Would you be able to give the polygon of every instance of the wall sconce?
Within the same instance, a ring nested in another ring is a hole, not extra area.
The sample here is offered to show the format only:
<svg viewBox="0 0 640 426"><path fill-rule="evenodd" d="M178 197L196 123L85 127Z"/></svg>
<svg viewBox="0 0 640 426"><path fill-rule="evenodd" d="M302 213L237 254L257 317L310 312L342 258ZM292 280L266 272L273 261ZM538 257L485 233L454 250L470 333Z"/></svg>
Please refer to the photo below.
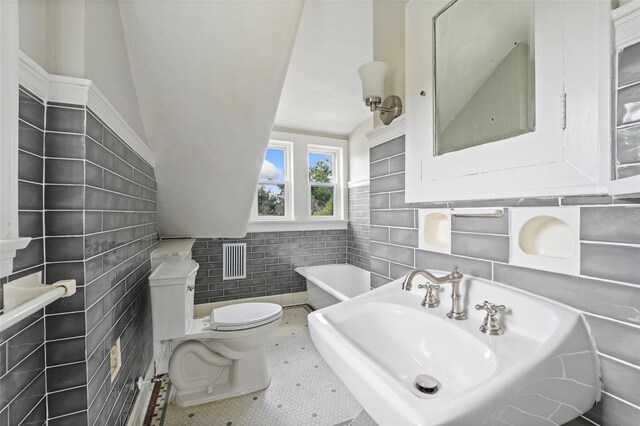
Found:
<svg viewBox="0 0 640 426"><path fill-rule="evenodd" d="M393 95L389 96L383 101L385 75L388 67L386 63L378 61L373 61L362 65L357 69L362 82L363 92L363 99L372 112L376 111L380 111L380 119L385 125L389 125L393 120L401 115L402 111L402 102L400 97Z"/></svg>

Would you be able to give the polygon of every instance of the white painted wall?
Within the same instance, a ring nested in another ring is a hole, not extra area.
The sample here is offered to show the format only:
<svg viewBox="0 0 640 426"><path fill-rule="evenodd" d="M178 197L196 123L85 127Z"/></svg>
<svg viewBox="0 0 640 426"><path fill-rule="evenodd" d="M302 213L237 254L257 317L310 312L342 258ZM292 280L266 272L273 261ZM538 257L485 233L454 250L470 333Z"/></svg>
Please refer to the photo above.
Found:
<svg viewBox="0 0 640 426"><path fill-rule="evenodd" d="M19 2L20 49L49 73L67 76L91 79L123 117L140 138L146 142L145 130L142 121L136 89L133 82L119 8L118 0L93 0L60 1L31 0Z"/></svg>
<svg viewBox="0 0 640 426"><path fill-rule="evenodd" d="M408 0L373 0L373 55L375 60L387 63L388 69L385 81L385 96L394 95L400 96L406 106L405 93L405 6ZM375 114L374 127L382 125L379 119L379 113Z"/></svg>
<svg viewBox="0 0 640 426"><path fill-rule="evenodd" d="M147 136L155 150L158 185L158 214L159 230L162 236L239 237L245 235L258 178L269 139L293 47L302 8L302 2L121 2L120 7L126 42Z"/></svg>
<svg viewBox="0 0 640 426"><path fill-rule="evenodd" d="M18 13L16 2L0 2L0 198L0 241L18 238L18 114L18 61L18 29L16 24ZM0 243L0 264L4 264L5 254ZM13 257L14 252L11 256L11 262Z"/></svg>
<svg viewBox="0 0 640 426"><path fill-rule="evenodd" d="M84 76L95 83L136 133L146 142L146 133L143 125L137 93L133 81L120 13L119 3L115 0L106 1L87 1L85 5L85 41L84 45L85 71Z"/></svg>
<svg viewBox="0 0 640 426"><path fill-rule="evenodd" d="M349 155L349 177L348 181L352 183L355 182L369 179L369 151L370 145L366 133L373 129L373 115L355 127L348 137Z"/></svg>
<svg viewBox="0 0 640 426"><path fill-rule="evenodd" d="M21 50L42 67L46 69L46 5L44 1L19 1L19 46Z"/></svg>
<svg viewBox="0 0 640 426"><path fill-rule="evenodd" d="M46 5L46 59L45 70L51 74L55 74L73 77L84 77L85 69L84 44L85 40L85 0L77 1L45 1Z"/></svg>

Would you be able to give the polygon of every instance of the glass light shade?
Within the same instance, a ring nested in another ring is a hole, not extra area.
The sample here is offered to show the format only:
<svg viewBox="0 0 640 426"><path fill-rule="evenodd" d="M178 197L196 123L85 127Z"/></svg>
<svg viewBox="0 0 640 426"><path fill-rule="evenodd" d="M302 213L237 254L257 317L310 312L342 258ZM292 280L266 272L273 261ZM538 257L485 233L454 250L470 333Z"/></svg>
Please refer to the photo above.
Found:
<svg viewBox="0 0 640 426"><path fill-rule="evenodd" d="M372 97L384 98L384 83L386 72L388 67L386 63L379 61L373 61L362 65L357 69L362 82L363 92L363 100Z"/></svg>

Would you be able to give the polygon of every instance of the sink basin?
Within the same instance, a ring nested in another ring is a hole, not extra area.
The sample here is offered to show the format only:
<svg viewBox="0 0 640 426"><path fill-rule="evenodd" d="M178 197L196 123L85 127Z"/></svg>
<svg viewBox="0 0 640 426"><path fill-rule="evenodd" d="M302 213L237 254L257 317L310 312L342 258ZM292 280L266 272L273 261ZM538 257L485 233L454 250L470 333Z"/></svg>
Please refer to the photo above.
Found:
<svg viewBox="0 0 640 426"><path fill-rule="evenodd" d="M310 333L319 352L375 421L385 425L560 425L589 410L600 397L601 386L594 347L581 314L564 305L502 285L467 276L462 284L464 305L470 318L465 321L450 320L446 315L450 308L450 286L445 284L440 307L427 309L420 305L424 292L416 287L424 280L420 277L415 280L412 291L401 290L401 279L352 299L309 314ZM486 312L468 308L485 300L506 305L508 310L500 315L506 333L501 336L489 336L478 331ZM423 394L415 386L416 376L427 374L438 382L437 393ZM431 271L439 276L447 272Z"/></svg>

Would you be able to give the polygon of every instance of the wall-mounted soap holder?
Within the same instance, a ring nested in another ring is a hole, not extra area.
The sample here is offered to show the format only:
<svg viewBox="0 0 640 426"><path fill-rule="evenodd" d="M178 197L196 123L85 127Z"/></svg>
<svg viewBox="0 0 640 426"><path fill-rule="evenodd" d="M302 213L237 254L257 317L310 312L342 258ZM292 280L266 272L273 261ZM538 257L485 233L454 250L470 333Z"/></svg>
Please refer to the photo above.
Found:
<svg viewBox="0 0 640 426"><path fill-rule="evenodd" d="M514 208L510 210L510 264L549 271L575 275L579 274L580 264L580 243L579 239L580 217L580 207L544 208Z"/></svg>
<svg viewBox="0 0 640 426"><path fill-rule="evenodd" d="M451 209L418 209L419 231L419 248L425 250L443 253L451 253Z"/></svg>

